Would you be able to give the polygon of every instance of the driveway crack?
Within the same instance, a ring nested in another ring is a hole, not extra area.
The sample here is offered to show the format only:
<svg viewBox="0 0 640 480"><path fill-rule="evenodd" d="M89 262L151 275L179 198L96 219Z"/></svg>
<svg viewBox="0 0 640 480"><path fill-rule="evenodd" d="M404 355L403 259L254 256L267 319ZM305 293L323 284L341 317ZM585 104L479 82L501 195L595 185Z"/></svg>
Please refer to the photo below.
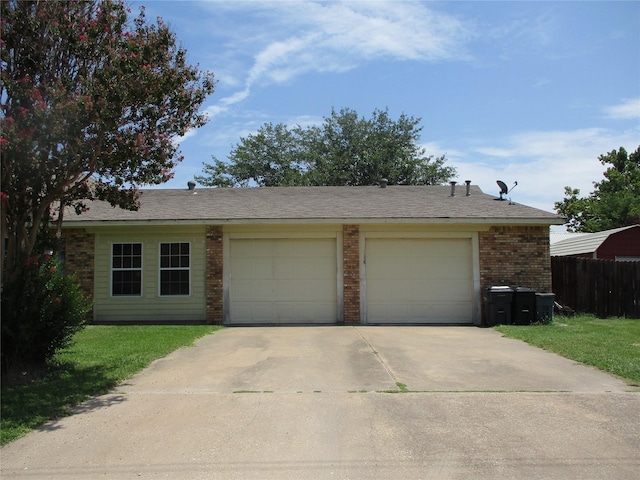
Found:
<svg viewBox="0 0 640 480"><path fill-rule="evenodd" d="M377 360L381 365L395 384L399 389L402 384L406 390L406 388L390 368L384 361L374 347L357 327L354 328L362 339L363 341L369 348L374 355Z"/></svg>

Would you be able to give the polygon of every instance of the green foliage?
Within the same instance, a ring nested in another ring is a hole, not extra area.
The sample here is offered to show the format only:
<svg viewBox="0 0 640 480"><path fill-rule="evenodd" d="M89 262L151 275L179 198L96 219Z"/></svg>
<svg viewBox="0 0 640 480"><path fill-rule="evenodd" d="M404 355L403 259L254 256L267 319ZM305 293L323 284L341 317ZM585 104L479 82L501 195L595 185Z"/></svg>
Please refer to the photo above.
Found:
<svg viewBox="0 0 640 480"><path fill-rule="evenodd" d="M455 168L443 166L446 161L444 156L435 158L425 155L425 149L419 145L420 135L419 119L402 114L398 120L391 119L387 111L375 110L370 119L360 117L353 109L343 109L338 112L334 110L321 126L287 128L284 124L265 124L255 133L241 139L229 155L229 163L214 158L214 164L204 164L204 175L195 177L203 185L221 187L270 186L319 186L324 185L339 186L376 185L384 177L392 184L439 184L448 181L455 173Z"/></svg>
<svg viewBox="0 0 640 480"><path fill-rule="evenodd" d="M610 165L604 172L605 179L599 182L594 182L594 191L587 197L580 197L580 190L565 186L565 197L563 201L554 203L556 211L568 219L568 230L576 232L596 232L640 223L640 148L628 155L626 150L621 147L618 151L614 150L605 155L600 155L599 160L604 165Z"/></svg>
<svg viewBox="0 0 640 480"><path fill-rule="evenodd" d="M5 272L10 278L19 267L19 259L32 253L40 225L71 206L81 213L85 208L84 200L101 199L123 208L136 209L136 189L141 185L161 183L171 178L173 169L181 157L175 138L206 123L206 117L197 110L214 88L213 75L187 63L185 51L179 46L175 36L160 19L155 23L147 22L143 9L131 23L128 10L120 0L58 1L11 1L0 3L1 34L0 51L1 66L0 143L2 150L1 184L2 188L2 238L9 238Z"/></svg>
<svg viewBox="0 0 640 480"><path fill-rule="evenodd" d="M190 345L198 338L221 328L214 326L103 326L90 325L75 335L71 347L59 352L50 363L49 369L43 377L31 382L24 381L13 385L3 382L1 404L2 428L0 432L0 444L3 445L16 439L45 422L68 414L68 409L91 396L102 394L147 366L153 361L181 347ZM30 372L25 371L23 376L28 377Z"/></svg>
<svg viewBox="0 0 640 480"><path fill-rule="evenodd" d="M63 275L55 262L50 260L42 263L30 259L18 275L4 285L1 302L2 314L2 343L3 369L26 363L45 363L58 351L68 346L73 336L84 327L91 305L83 296L78 285L73 277Z"/></svg>
<svg viewBox="0 0 640 480"><path fill-rule="evenodd" d="M504 325L493 328L509 337L519 339L538 347L557 353L565 357L590 365L640 384L640 321L636 319L615 318L601 319L588 315L571 317L555 317L549 325L511 326Z"/></svg>

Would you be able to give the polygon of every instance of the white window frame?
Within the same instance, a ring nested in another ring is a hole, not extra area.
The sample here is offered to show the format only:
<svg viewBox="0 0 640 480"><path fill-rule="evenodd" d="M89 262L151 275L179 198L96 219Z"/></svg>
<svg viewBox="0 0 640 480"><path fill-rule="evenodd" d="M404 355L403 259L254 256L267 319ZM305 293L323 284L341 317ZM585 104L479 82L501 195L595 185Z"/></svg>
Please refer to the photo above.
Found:
<svg viewBox="0 0 640 480"><path fill-rule="evenodd" d="M110 250L110 296L118 298L133 297L143 297L143 292L144 278L143 274L144 262L144 246L142 242L112 242ZM114 284L114 272L119 271L140 271L140 294L114 294L113 288ZM114 247L117 245L132 245L130 246L139 245L140 247L140 267L114 267Z"/></svg>
<svg viewBox="0 0 640 480"><path fill-rule="evenodd" d="M185 241L184 242L178 241L164 241L159 243L158 250L158 297L187 297L191 296L192 278L191 272L192 260L192 247L191 242ZM162 273L165 271L187 271L188 275L188 293L184 294L162 294ZM185 244L188 245L189 250L188 255L188 267L178 266L180 267L162 267L162 245L170 245L177 244L181 246Z"/></svg>

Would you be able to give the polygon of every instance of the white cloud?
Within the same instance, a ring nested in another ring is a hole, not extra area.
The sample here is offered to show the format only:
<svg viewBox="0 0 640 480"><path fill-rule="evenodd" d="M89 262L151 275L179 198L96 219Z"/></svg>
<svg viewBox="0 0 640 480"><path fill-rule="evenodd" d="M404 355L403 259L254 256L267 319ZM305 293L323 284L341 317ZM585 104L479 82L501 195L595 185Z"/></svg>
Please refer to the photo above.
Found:
<svg viewBox="0 0 640 480"><path fill-rule="evenodd" d="M497 157L504 158L512 156L512 151L508 149L491 147L478 147L475 151L483 155L490 157Z"/></svg>
<svg viewBox="0 0 640 480"><path fill-rule="evenodd" d="M184 135L180 136L173 137L172 142L173 144L177 145L181 144L187 139L191 137L194 137L197 133L197 129L193 128L186 131Z"/></svg>
<svg viewBox="0 0 640 480"><path fill-rule="evenodd" d="M245 29L240 28L235 38L230 39L230 43L242 44L245 57L247 51L254 51L250 56L251 65L247 67L243 90L219 100L218 105L207 108L207 112L212 116L225 112L229 106L245 100L256 86L287 83L299 76L311 72L328 73L341 73L380 58L423 61L427 62L466 59L462 46L469 35L464 23L451 16L437 12L418 2L361 1L355 2L270 2L265 4L253 2L233 2L248 15L260 15L260 22L252 22L253 30L248 38ZM233 78L237 81L239 74L236 66Z"/></svg>
<svg viewBox="0 0 640 480"><path fill-rule="evenodd" d="M619 132L598 128L590 128L570 131L537 131L525 132L497 140L493 146L456 146L455 155L451 155L443 147L433 152L438 155L446 152L449 164L457 168L460 181L470 179L486 193L498 195L496 180L501 180L510 186L517 180L518 184L512 195L514 201L552 212L554 202L563 200L564 194L564 186L569 186L581 189L581 195L588 195L593 189L593 182L601 180L605 167L598 160L598 156L621 146L630 151L636 147L640 133L640 128ZM461 155L460 151L467 152Z"/></svg>
<svg viewBox="0 0 640 480"><path fill-rule="evenodd" d="M619 119L633 119L640 120L640 97L637 98L626 100L619 104L608 107L604 109L605 113L608 118Z"/></svg>

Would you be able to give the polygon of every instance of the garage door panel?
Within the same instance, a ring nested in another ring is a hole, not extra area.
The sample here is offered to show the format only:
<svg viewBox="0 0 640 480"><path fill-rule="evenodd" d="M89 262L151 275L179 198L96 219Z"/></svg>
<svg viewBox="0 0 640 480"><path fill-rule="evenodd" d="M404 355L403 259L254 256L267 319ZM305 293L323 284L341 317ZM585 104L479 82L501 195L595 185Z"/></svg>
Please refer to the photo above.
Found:
<svg viewBox="0 0 640 480"><path fill-rule="evenodd" d="M297 258L294 263L288 259L280 258L273 263L259 266L261 274L271 278L290 279L327 279L336 273L335 257L329 261L326 257L315 257L313 258Z"/></svg>
<svg viewBox="0 0 640 480"><path fill-rule="evenodd" d="M337 279L336 238L324 238L322 239L232 239L230 243L231 261L229 317L230 323L335 323L337 319Z"/></svg>
<svg viewBox="0 0 640 480"><path fill-rule="evenodd" d="M473 284L472 247L470 239L383 239L367 238L365 246L366 303L367 323L416 323L420 324L441 323L472 323Z"/></svg>

